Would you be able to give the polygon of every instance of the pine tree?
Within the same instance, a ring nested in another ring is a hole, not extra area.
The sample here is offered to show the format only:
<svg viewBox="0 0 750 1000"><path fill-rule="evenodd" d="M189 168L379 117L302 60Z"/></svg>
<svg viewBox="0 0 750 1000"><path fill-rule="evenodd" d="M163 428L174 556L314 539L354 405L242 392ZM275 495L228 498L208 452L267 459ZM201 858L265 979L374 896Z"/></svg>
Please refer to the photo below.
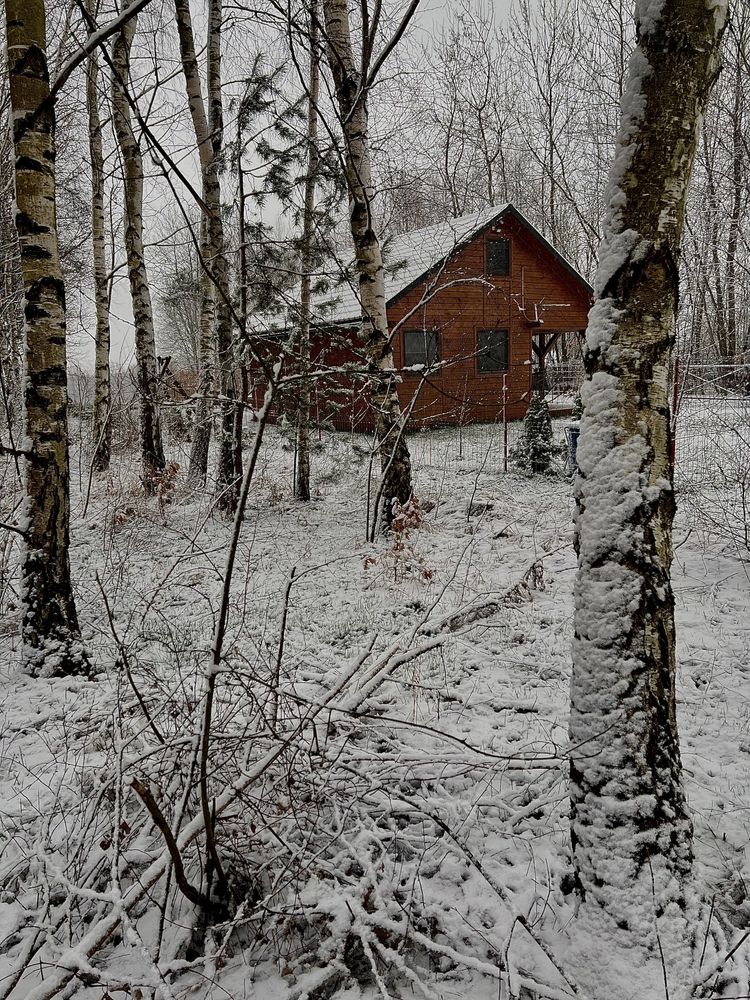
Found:
<svg viewBox="0 0 750 1000"><path fill-rule="evenodd" d="M523 420L523 430L521 438L511 455L512 462L518 470L526 474L554 474L554 461L560 450L554 443L552 423L548 404L544 398L535 394L532 399Z"/></svg>

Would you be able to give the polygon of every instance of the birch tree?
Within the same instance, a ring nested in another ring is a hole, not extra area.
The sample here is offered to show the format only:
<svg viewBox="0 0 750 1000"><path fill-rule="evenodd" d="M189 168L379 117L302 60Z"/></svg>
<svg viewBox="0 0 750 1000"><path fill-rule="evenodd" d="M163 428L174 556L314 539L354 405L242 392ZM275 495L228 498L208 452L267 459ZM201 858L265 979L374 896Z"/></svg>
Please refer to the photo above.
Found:
<svg viewBox="0 0 750 1000"><path fill-rule="evenodd" d="M24 295L25 373L24 386L25 428L25 487L24 552L21 570L23 605L22 633L24 666L31 674L45 676L88 672L88 660L82 644L71 583L69 553L69 468L67 418L67 389L65 288L60 267L56 223L54 105L50 99L44 0L6 0L7 48L15 155L16 229L19 237Z"/></svg>
<svg viewBox="0 0 750 1000"><path fill-rule="evenodd" d="M122 156L125 201L124 236L135 328L135 347L140 410L140 440L144 488L148 494L154 491L157 479L165 466L157 393L157 375L153 311L143 243L143 165L140 147L132 126L128 96L130 81L130 53L136 29L137 16L132 16L121 28L111 47L113 125Z"/></svg>
<svg viewBox="0 0 750 1000"><path fill-rule="evenodd" d="M199 358L200 362L195 422L189 467L189 478L204 483L207 475L211 425L211 406L210 397L214 380L213 355L214 294L210 275L202 270L200 281L201 307ZM218 188L218 183L213 183L213 155L196 53L190 6L188 0L176 0L175 9L181 59L188 101L201 168L203 201L208 205ZM200 249L207 267L211 257L207 231L208 224L205 215L201 221Z"/></svg>
<svg viewBox="0 0 750 1000"><path fill-rule="evenodd" d="M241 437L241 416L237 427L233 366L232 319L229 295L229 270L224 249L224 232L221 218L220 187L218 168L224 145L224 127L221 62L222 54L222 0L209 0L208 18L207 71L207 121L212 151L212 169L208 172L211 188L207 226L215 291L215 340L220 398L221 425L217 477L217 505L230 514L236 510L242 476Z"/></svg>
<svg viewBox="0 0 750 1000"><path fill-rule="evenodd" d="M315 196L319 159L317 146L318 128L319 70L318 33L318 9L317 0L311 0L310 29L310 67L308 101L307 137L309 149L305 179L300 262L301 277L300 306L299 360L303 370L309 365L310 353L311 276L313 261L313 237L315 221ZM310 446L309 433L311 400L309 383L305 382L301 387L298 407L295 494L298 499L305 501L310 500Z"/></svg>
<svg viewBox="0 0 750 1000"><path fill-rule="evenodd" d="M95 390L92 427L93 467L96 472L104 472L109 468L111 447L110 335L106 256L104 196L104 166L102 132L99 110L98 81L98 59L95 49L87 59L86 98L89 129L89 147L91 178L92 253L93 258L96 323L95 340ZM92 15L90 0L87 8Z"/></svg>
<svg viewBox="0 0 750 1000"><path fill-rule="evenodd" d="M21 276L18 238L14 221L13 198L15 157L10 119L10 97L7 85L7 79L4 75L0 82L0 397L3 417L10 435L20 413L21 378L23 345L23 284Z"/></svg>
<svg viewBox="0 0 750 1000"><path fill-rule="evenodd" d="M387 527L392 519L394 502L406 503L412 495L411 463L397 391L397 381L387 319L383 262L379 240L375 230L374 193L368 133L368 93L387 49L373 67L371 61L377 24L363 26L363 50L359 68L355 60L350 27L347 0L322 0L329 61L344 141L345 172L349 196L349 217L358 274L362 315L361 336L368 362L370 379L370 397L375 413L376 433L380 451L382 482L383 521ZM394 37L394 43L403 31L417 5L413 2Z"/></svg>
<svg viewBox="0 0 750 1000"><path fill-rule="evenodd" d="M571 832L574 864L582 901L577 932L581 983L593 998L681 996L688 990L691 901L692 830L684 793L676 718L674 602L670 579L674 501L670 455L668 376L678 296L678 261L687 193L702 113L719 65L719 44L726 16L725 6L698 0L667 0L661 5L639 0L636 7L638 45L631 59L613 165L608 182L603 243L586 343L587 372L576 491L578 568L575 590L575 630L571 700ZM625 966L614 956L618 948L629 954ZM607 961L601 962L601 940L607 941Z"/></svg>
<svg viewBox="0 0 750 1000"><path fill-rule="evenodd" d="M214 358L218 359L220 382L222 423L219 464L220 505L231 511L236 503L236 478L234 470L233 443L235 430L232 375L231 318L228 283L229 270L226 258L224 228L222 216L219 165L223 142L223 120L221 94L221 4L213 4L210 11L208 34L208 108L204 102L189 4L184 0L176 0L175 7L182 65L191 117L201 166L202 194L206 212L201 225L201 249L204 267L200 282L202 300L201 319L200 368L196 421L189 473L192 479L206 481L211 423L211 405L209 399L215 380Z"/></svg>

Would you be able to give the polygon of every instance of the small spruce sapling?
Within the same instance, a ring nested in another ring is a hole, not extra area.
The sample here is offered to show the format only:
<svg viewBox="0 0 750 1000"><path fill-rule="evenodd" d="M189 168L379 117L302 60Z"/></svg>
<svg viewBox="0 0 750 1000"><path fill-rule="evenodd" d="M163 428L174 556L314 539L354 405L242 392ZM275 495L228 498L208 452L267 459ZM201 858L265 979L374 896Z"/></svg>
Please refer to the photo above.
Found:
<svg viewBox="0 0 750 1000"><path fill-rule="evenodd" d="M536 474L555 475L554 459L561 453L560 447L553 440L552 424L548 405L545 399L535 395L531 401L524 419L521 439L511 452L511 460L515 468L527 475Z"/></svg>

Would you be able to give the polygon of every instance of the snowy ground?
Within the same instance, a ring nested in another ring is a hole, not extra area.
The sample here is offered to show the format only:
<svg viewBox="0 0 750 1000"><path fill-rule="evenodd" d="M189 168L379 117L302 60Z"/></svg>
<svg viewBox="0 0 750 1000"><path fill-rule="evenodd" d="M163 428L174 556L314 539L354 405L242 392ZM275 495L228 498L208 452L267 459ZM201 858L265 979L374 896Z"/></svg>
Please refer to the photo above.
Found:
<svg viewBox="0 0 750 1000"><path fill-rule="evenodd" d="M148 787L180 843L188 881L198 886L205 855L201 828L195 762L204 684L230 526L211 512L209 498L188 491L180 474L168 502L143 500L132 460L119 456L111 483L88 485L85 471L74 470L76 512L72 548L79 612L87 642L102 673L96 682L30 680L19 673L13 573L16 542L6 539L0 566L0 644L0 998L42 997L61 967L78 969L78 997L337 998L417 996L493 1000L500 995L571 995L563 974L566 932L573 915L566 842L566 745L574 561L569 481L499 474L500 441L457 449L454 430L415 439L417 493L426 512L422 525L400 541L365 542L368 457L344 435L328 437L314 460L314 501L303 508L291 499L291 454L272 428L251 495L232 596L224 671L219 676L209 764L210 795L216 802L218 847L237 907L209 936L175 883L164 840L130 785L134 777ZM750 561L741 544L686 506L677 520L674 576L679 634L679 721L702 886L737 927L750 922L748 847L750 840ZM78 943L111 926L113 933L89 961ZM13 469L5 470L3 519L11 515ZM451 615L497 602L472 624Z"/></svg>

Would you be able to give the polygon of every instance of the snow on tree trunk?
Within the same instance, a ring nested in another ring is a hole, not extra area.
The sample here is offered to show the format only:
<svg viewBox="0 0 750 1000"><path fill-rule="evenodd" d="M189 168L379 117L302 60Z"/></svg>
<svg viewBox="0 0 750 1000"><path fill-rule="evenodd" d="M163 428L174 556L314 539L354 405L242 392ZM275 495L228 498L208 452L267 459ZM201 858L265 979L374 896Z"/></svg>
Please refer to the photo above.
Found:
<svg viewBox="0 0 750 1000"><path fill-rule="evenodd" d="M96 319L95 346L95 393L92 429L93 467L96 472L104 472L109 468L111 448L110 328L105 243L104 188L104 168L102 134L98 101L98 64L96 51L87 58L86 99L88 116L92 198L92 241ZM86 7L92 14L90 0Z"/></svg>
<svg viewBox="0 0 750 1000"><path fill-rule="evenodd" d="M303 372L309 367L310 348L311 273L313 264L312 242L315 222L315 194L319 160L317 145L319 81L318 24L317 0L313 0L310 15L310 65L307 138L309 146L307 170L305 180L301 264L299 359ZM295 496L302 501L310 501L310 384L305 381L301 386L298 407L297 430L297 460L295 486Z"/></svg>
<svg viewBox="0 0 750 1000"><path fill-rule="evenodd" d="M165 466L157 393L157 377L153 312L143 244L143 166L140 148L132 128L129 104L126 93L130 80L130 51L136 28L136 16L125 23L112 46L113 79L112 84L113 123L123 162L125 203L124 234L135 329L135 346L140 412L140 432L144 487L147 493L154 493L157 478Z"/></svg>
<svg viewBox="0 0 750 1000"><path fill-rule="evenodd" d="M383 263L379 241L374 229L372 176L368 136L367 93L361 89L362 79L354 58L346 0L322 0L329 54L328 58L334 82L345 147L345 168L349 197L350 224L358 270L362 318L361 334L369 364L371 383L370 392L376 418L376 432L379 445L383 480L382 494L384 523L387 527L392 520L394 501L407 504L412 492L410 455L403 432L404 424L397 393L397 383L387 319Z"/></svg>
<svg viewBox="0 0 750 1000"><path fill-rule="evenodd" d="M54 107L49 100L44 0L6 0L7 47L15 153L16 227L20 243L24 296L25 368L24 393L25 415L25 543L21 570L23 605L23 667L33 675L49 676L88 672L89 665L81 640L70 577L69 548L69 460L68 451L65 287L60 269L56 222Z"/></svg>
<svg viewBox="0 0 750 1000"><path fill-rule="evenodd" d="M587 329L587 368L576 486L578 570L575 589L575 630L571 700L571 833L574 863L582 899L576 936L580 984L595 998L664 997L662 954L672 998L683 995L688 977L692 831L684 794L676 719L674 603L670 580L674 502L671 467L668 377L678 292L678 258L686 196L702 112L719 64L719 42L726 15L725 7L700 0L637 0L638 45L633 54L607 193L607 209L594 304ZM618 948L629 957L618 964Z"/></svg>

